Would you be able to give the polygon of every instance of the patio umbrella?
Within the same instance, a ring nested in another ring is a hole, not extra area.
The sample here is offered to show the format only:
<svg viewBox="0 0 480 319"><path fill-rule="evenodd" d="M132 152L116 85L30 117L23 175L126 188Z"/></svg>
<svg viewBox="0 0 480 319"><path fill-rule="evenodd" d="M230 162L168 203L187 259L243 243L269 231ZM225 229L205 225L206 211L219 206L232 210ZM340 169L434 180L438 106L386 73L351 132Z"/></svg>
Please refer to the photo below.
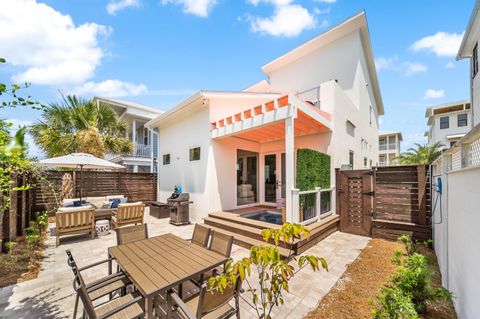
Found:
<svg viewBox="0 0 480 319"><path fill-rule="evenodd" d="M83 173L83 168L110 169L121 169L125 168L124 166L117 164L111 162L103 159L98 158L90 154L84 153L73 153L68 155L46 159L39 161L37 165L49 167L59 167L76 168L80 168L80 178L81 182L80 193L80 203L82 199Z"/></svg>

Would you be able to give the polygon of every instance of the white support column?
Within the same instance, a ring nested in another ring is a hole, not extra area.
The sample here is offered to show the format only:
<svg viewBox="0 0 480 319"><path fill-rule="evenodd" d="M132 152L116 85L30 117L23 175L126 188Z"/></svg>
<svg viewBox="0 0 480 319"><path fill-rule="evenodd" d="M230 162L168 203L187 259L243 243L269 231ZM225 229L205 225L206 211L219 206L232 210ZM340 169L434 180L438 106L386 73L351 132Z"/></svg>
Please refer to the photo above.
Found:
<svg viewBox="0 0 480 319"><path fill-rule="evenodd" d="M132 143L137 143L136 138L136 121L134 118L132 121Z"/></svg>
<svg viewBox="0 0 480 319"><path fill-rule="evenodd" d="M287 208L286 217L287 222L299 222L298 209L298 202L295 210L294 204L291 197L299 197L297 196L292 196L292 192L295 188L295 158L294 135L294 116L292 115L285 119L285 161L286 169L285 167L286 175L286 210ZM293 213L296 211L298 213Z"/></svg>
<svg viewBox="0 0 480 319"><path fill-rule="evenodd" d="M315 188L316 192L316 218L318 218L319 220L321 213L321 187L317 187Z"/></svg>

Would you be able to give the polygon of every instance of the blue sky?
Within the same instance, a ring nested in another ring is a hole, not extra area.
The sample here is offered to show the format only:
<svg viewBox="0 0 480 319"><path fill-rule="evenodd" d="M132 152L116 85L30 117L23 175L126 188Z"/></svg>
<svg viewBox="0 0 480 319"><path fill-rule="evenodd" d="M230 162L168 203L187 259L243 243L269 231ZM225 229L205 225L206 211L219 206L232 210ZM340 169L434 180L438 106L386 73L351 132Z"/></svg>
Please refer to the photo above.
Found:
<svg viewBox="0 0 480 319"><path fill-rule="evenodd" d="M381 130L401 130L404 137L404 150L415 142L423 142L426 125L424 113L427 106L469 97L469 69L467 61L455 61L455 54L474 5L474 0L450 1L428 0L395 1L363 0L313 0L303 1L281 0L116 0L1 0L0 23L0 55L10 62L0 67L0 79L4 82L32 82L29 93L46 104L59 99L59 91L81 94L87 97L94 95L115 96L166 110L199 89L240 90L264 78L260 67L275 58L362 10L366 11L386 114L381 119ZM38 111L18 109L1 109L0 118L13 119L15 124L28 124L40 116Z"/></svg>

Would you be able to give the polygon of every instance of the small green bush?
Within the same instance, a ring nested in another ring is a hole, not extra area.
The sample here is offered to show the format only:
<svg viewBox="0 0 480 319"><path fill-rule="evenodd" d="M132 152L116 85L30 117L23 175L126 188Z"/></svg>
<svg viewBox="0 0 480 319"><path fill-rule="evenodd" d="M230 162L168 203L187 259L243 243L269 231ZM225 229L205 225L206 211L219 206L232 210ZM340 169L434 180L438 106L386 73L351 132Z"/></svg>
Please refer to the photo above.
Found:
<svg viewBox="0 0 480 319"><path fill-rule="evenodd" d="M40 235L32 234L30 235L26 235L26 241L28 245L32 247L37 246L40 244Z"/></svg>
<svg viewBox="0 0 480 319"><path fill-rule="evenodd" d="M9 255L12 256L14 249L15 245L16 247L16 242L10 241L9 241L5 243L5 247L7 250Z"/></svg>
<svg viewBox="0 0 480 319"><path fill-rule="evenodd" d="M47 229L48 225L48 213L46 212L37 212L36 215L36 222L38 227L40 231L44 231Z"/></svg>
<svg viewBox="0 0 480 319"><path fill-rule="evenodd" d="M373 319L415 319L419 318L414 305L412 301L410 296L405 295L400 289L387 286L383 286L381 295L375 296L378 304L377 308L373 309L372 313Z"/></svg>

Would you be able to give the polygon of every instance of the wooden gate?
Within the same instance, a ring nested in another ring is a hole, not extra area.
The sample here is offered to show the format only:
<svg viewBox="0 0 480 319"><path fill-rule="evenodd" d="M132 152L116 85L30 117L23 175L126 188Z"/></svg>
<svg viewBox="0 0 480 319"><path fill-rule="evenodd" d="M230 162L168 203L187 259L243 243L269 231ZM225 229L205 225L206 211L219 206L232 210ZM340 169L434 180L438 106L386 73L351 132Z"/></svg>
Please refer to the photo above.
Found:
<svg viewBox="0 0 480 319"><path fill-rule="evenodd" d="M346 232L366 236L371 236L372 228L373 204L372 197L374 193L373 183L374 185L372 170L357 170L341 171L337 169L337 209L340 213L340 230Z"/></svg>
<svg viewBox="0 0 480 319"><path fill-rule="evenodd" d="M364 170L348 170L342 171L337 169L336 173L337 193L337 211L340 216L340 231L366 236L391 239L395 239L405 233L415 239L423 240L431 239L431 194L429 172L429 168L424 165L412 166L401 166L381 167Z"/></svg>

